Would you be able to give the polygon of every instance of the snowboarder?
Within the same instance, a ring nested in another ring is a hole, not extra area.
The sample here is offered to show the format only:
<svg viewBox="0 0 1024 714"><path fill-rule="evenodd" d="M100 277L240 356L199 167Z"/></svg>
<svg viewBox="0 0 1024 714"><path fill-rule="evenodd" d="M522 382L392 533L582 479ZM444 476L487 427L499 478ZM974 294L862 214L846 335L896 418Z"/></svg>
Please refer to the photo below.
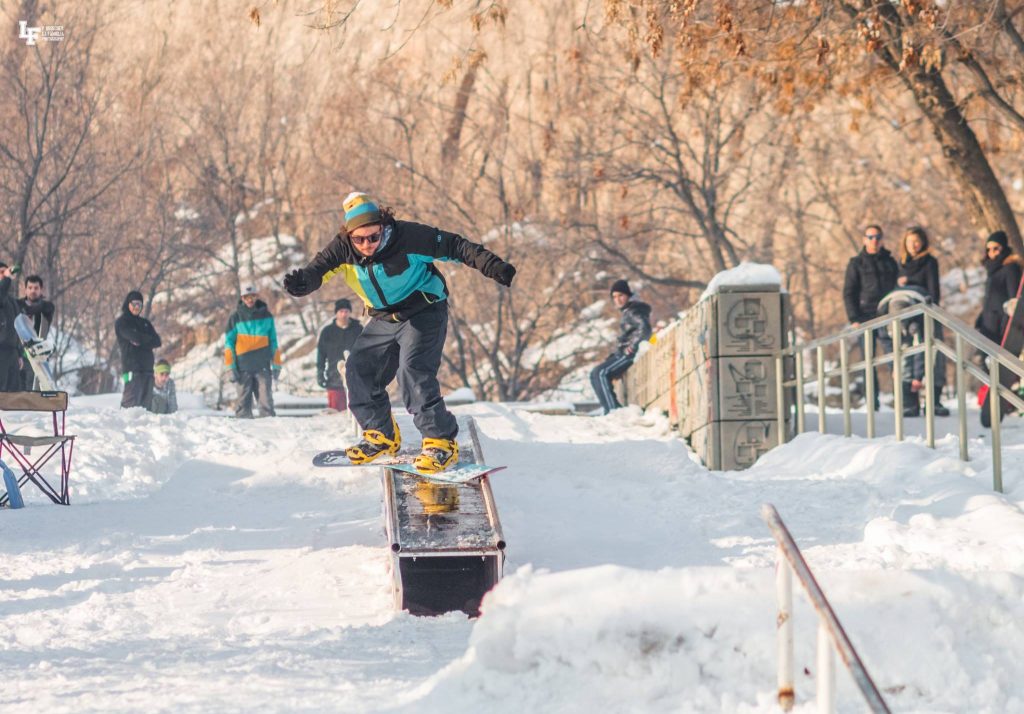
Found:
<svg viewBox="0 0 1024 714"><path fill-rule="evenodd" d="M21 344L14 326L14 321L18 314L18 308L14 296L14 281L12 269L5 263L0 262L0 391L8 392L21 390L21 370L23 363L21 356Z"/></svg>
<svg viewBox="0 0 1024 714"><path fill-rule="evenodd" d="M635 299L627 281L621 279L614 282L610 289L611 300L621 313L618 336L615 350L591 371L590 380L604 414L621 407L612 387L611 380L621 378L633 363L637 355L640 343L648 340L653 332L650 323L651 306Z"/></svg>
<svg viewBox="0 0 1024 714"><path fill-rule="evenodd" d="M362 331L362 326L360 322L351 318L352 305L348 299L342 298L335 302L335 319L325 326L319 336L317 350L317 384L326 390L327 394L328 407L340 411L347 411L347 397L344 386L344 381L338 367L345 358L345 352L350 352L357 338Z"/></svg>
<svg viewBox="0 0 1024 714"><path fill-rule="evenodd" d="M176 389L174 380L170 377L171 367L167 359L160 359L154 367L154 384L152 402L150 411L156 414L171 414L176 412L178 408L176 397Z"/></svg>
<svg viewBox="0 0 1024 714"><path fill-rule="evenodd" d="M122 379L125 384L121 402L121 408L141 406L149 409L152 401L153 385L154 349L161 346L162 342L150 321L141 315L144 305L143 294L136 289L128 293L122 306L122 313L115 322L115 331L121 355Z"/></svg>
<svg viewBox="0 0 1024 714"><path fill-rule="evenodd" d="M510 286L517 270L490 251L454 233L410 221L396 220L391 209L383 209L366 193L353 192L343 200L344 222L342 229L306 267L285 275L284 288L294 296L303 296L317 290L325 280L339 273L365 302L371 318L354 345L346 365L350 407L363 431L361 441L345 451L352 463L367 463L384 454L397 454L402 440L385 390L397 375L401 396L423 438L422 450L413 463L423 473L437 473L458 462L457 421L443 401L437 376L447 331L449 290L434 261L458 261L470 266L504 286Z"/></svg>
<svg viewBox="0 0 1024 714"><path fill-rule="evenodd" d="M231 370L232 378L238 389L235 413L237 418L253 418L252 404L254 397L258 402L260 417L276 415L273 402L272 383L278 376L281 366L281 358L274 319L265 302L259 299L259 290L252 285L243 289L236 309L227 322L225 342L225 364Z"/></svg>
<svg viewBox="0 0 1024 714"><path fill-rule="evenodd" d="M41 339L45 339L54 320L55 310L54 304L43 297L43 278L38 275L31 275L25 278L24 287L25 295L17 300L19 311L29 317L36 335ZM35 385L36 376L28 359L22 359L21 382L23 390L32 390Z"/></svg>

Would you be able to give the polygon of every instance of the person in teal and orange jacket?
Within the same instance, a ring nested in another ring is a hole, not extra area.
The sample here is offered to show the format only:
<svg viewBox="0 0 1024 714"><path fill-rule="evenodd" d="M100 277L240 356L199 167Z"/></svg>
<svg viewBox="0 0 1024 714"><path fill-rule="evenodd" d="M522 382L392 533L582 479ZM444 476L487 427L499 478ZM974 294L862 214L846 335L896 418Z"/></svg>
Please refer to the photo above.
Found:
<svg viewBox="0 0 1024 714"><path fill-rule="evenodd" d="M258 403L260 416L275 416L272 391L272 385L280 371L281 361L274 320L265 302L259 299L257 287L249 286L243 289L237 308L228 321L225 339L225 364L230 370L238 391L234 414L239 418L253 418L252 407L254 398Z"/></svg>

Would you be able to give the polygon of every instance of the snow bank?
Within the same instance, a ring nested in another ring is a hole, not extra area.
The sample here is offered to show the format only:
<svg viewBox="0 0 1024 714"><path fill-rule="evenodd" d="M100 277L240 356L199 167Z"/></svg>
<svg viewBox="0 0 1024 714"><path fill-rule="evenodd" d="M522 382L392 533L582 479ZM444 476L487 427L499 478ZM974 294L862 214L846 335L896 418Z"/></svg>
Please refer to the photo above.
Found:
<svg viewBox="0 0 1024 714"><path fill-rule="evenodd" d="M781 276L775 267L769 264L744 262L735 267L718 273L712 279L701 296L701 300L720 291L725 286L733 287L738 286L781 286L782 282Z"/></svg>

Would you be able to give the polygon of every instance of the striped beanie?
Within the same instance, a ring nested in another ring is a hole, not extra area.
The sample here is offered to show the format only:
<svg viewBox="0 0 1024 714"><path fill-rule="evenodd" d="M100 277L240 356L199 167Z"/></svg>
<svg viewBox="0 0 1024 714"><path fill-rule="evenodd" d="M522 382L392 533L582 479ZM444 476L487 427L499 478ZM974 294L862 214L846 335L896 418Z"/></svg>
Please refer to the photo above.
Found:
<svg viewBox="0 0 1024 714"><path fill-rule="evenodd" d="M360 192L352 192L343 200L344 218L345 229L350 232L362 226L381 222L381 214L379 205L367 194Z"/></svg>

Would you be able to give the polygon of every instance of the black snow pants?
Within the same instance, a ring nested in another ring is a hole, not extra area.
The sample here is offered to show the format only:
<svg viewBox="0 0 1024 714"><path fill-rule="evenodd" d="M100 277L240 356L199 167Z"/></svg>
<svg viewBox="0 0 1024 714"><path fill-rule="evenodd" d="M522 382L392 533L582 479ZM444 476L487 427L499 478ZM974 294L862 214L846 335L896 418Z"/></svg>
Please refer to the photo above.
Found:
<svg viewBox="0 0 1024 714"><path fill-rule="evenodd" d="M20 354L18 348L12 347L0 348L0 391L7 392L22 391L19 362Z"/></svg>
<svg viewBox="0 0 1024 714"><path fill-rule="evenodd" d="M423 437L454 439L459 429L455 417L445 406L437 377L447 332L448 308L446 301L440 301L421 310L406 321L396 322L378 317L371 319L353 345L350 356L346 362L346 374L349 391L349 406L363 430L375 429L390 435L392 430L390 401L386 389L397 375L400 394L406 408L413 416L415 425Z"/></svg>
<svg viewBox="0 0 1024 714"><path fill-rule="evenodd" d="M148 410L152 407L154 380L154 374L150 372L132 372L130 381L125 385L120 406L126 408L141 406Z"/></svg>

